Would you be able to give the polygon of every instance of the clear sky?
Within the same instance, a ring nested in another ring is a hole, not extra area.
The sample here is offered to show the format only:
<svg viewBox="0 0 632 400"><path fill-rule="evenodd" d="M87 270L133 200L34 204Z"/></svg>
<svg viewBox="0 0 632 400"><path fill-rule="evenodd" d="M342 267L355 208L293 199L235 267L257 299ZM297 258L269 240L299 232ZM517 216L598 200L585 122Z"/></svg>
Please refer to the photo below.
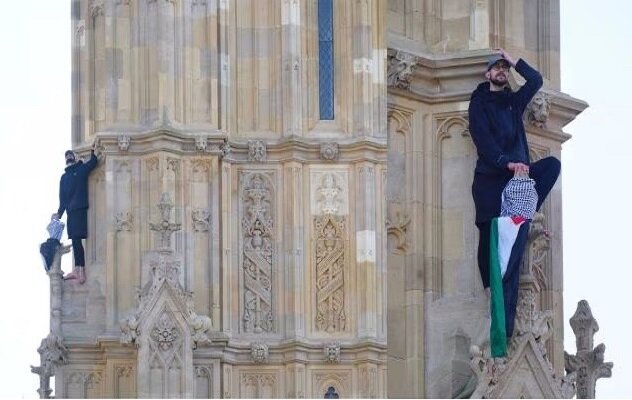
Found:
<svg viewBox="0 0 632 400"><path fill-rule="evenodd" d="M632 199L631 136L627 116L632 110L632 2L613 0L561 0L561 17L562 91L588 102L591 106L564 129L574 137L563 145L564 295L566 321L573 314L579 299L587 299L600 326L594 343L606 343L606 360L615 362L612 378L599 380L596 394L602 398L632 397L632 347L628 338L632 283L632 261L626 256L631 236L632 214L623 208ZM0 232L1 265L6 273L0 283L0 315L3 320L0 336L0 355L1 397L37 398L38 378L29 371L29 365L39 365L37 346L48 331L49 285L38 252L39 243L46 239L45 225L57 206L58 179L63 168L63 151L70 147L70 0L5 1L0 14L0 80L0 208L3 212L4 227ZM565 326L565 347L571 354L575 352L574 336L567 322Z"/></svg>

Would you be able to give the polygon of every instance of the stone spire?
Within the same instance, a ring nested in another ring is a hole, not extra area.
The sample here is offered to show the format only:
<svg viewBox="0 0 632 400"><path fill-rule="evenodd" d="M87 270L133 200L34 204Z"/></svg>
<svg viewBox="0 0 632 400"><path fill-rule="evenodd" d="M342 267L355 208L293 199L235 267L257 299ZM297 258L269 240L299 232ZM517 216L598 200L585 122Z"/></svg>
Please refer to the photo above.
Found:
<svg viewBox="0 0 632 400"><path fill-rule="evenodd" d="M602 343L593 349L593 336L599 329L598 323L593 316L589 305L586 300L581 300L578 304L576 312L570 319L570 323L576 337L577 355L571 355L565 352L565 366L567 373L571 373L576 374L577 398L591 399L595 399L595 388L597 379L604 377L611 377L613 364L612 362L604 362L605 345Z"/></svg>

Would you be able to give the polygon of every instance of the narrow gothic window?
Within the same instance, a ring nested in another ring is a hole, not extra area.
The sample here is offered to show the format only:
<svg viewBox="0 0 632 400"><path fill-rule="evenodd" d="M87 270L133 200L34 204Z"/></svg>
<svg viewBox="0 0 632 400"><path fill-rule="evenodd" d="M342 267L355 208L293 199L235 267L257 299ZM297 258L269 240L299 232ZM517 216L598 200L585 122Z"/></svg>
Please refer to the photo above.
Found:
<svg viewBox="0 0 632 400"><path fill-rule="evenodd" d="M334 90L333 39L333 0L318 0L318 24L319 46L319 98L320 120L334 120Z"/></svg>

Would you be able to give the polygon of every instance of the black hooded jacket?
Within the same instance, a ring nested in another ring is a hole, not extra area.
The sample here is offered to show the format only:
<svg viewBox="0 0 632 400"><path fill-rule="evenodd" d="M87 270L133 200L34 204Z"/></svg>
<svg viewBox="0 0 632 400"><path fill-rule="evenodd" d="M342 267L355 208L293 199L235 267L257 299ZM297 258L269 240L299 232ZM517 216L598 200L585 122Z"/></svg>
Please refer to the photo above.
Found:
<svg viewBox="0 0 632 400"><path fill-rule="evenodd" d="M469 128L471 136L477 148L478 158L475 172L487 175L505 175L510 173L506 166L510 162L520 162L528 165L530 163L528 146L522 118L525 109L532 98L542 86L543 82L540 73L528 65L524 60L520 59L515 66L515 70L526 79L526 83L516 92L512 92L510 88L494 92L489 90L490 82L480 83L472 94L469 107Z"/></svg>
<svg viewBox="0 0 632 400"><path fill-rule="evenodd" d="M71 211L79 209L88 208L88 177L91 171L97 166L98 161L93 151L90 160L86 163L80 161L65 168L65 172L60 179L59 199L60 203L58 211L59 219L63 215L64 211Z"/></svg>

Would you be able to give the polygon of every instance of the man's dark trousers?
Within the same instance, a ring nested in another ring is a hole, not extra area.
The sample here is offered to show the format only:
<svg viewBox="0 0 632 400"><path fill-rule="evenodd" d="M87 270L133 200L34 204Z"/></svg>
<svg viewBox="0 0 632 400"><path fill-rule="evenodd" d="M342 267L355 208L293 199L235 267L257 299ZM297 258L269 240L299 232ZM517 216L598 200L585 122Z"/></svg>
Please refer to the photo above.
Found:
<svg viewBox="0 0 632 400"><path fill-rule="evenodd" d="M518 233L503 281L503 287L505 298L506 330L509 338L513 332L514 320L517 301L517 295L522 258L527 242L529 222L522 225ZM560 173L560 161L553 157L547 157L531 164L529 176L535 180L535 188L538 194L538 211L555 183ZM488 288L490 284L490 241L491 221L485 221L476 223L479 230L478 260L479 268L484 288ZM503 188L512 176L508 175L504 180L503 184L499 186ZM501 188L498 198L503 194Z"/></svg>

